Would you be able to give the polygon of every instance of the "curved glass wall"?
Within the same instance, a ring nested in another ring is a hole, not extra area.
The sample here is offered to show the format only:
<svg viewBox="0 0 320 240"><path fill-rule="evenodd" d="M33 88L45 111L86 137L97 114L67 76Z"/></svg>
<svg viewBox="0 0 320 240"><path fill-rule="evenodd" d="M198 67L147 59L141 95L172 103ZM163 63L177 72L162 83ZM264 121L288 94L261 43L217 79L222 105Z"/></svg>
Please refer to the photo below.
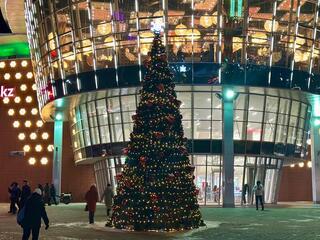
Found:
<svg viewBox="0 0 320 240"><path fill-rule="evenodd" d="M98 72L102 70L117 69L112 74L116 82L122 81L123 75L122 66L127 71L133 66L138 66L135 77L141 79L142 73L141 66L148 53L153 36L150 30L152 23L163 23L165 28L164 36L169 62L191 63L191 69L194 63L217 63L217 71L207 81L223 83L224 72L229 76L240 71L240 76L250 85L246 72L259 66L260 76L267 79L265 85L269 86L273 78L279 85L286 83L291 88L306 90L320 83L319 73L320 37L320 23L318 2L314 0L249 1L199 0L190 1L186 0L134 0L130 1L108 0L25 0L27 29L38 89L39 102L41 107L56 98L79 92L105 88L108 77L100 78ZM81 78L81 73L96 72L93 76ZM195 68L189 77L192 83Z"/></svg>
<svg viewBox="0 0 320 240"><path fill-rule="evenodd" d="M265 203L277 203L277 189L279 178L279 174L283 163L282 160L274 158L256 157L235 156L234 175L234 184L235 204L252 204L254 200L253 199L252 189L256 181L260 180L265 188ZM223 186L222 177L222 169L223 159L218 155L191 155L190 158L191 162L195 167L194 176L195 174L195 182L198 192L198 203L204 205L222 205L222 190ZM99 161L94 164L94 168L99 192L102 193L109 182L114 188L117 186L116 174L121 173L125 161L125 157L115 157L113 158L109 158ZM248 187L245 195L243 191L243 187L246 183Z"/></svg>
<svg viewBox="0 0 320 240"><path fill-rule="evenodd" d="M282 157L286 156L288 152L304 154L307 132L309 128L310 106L305 103L288 98L255 93L240 93L234 104L234 141L244 142L247 149L255 147L254 142L261 142L261 154ZM103 146L128 142L133 126L131 117L135 112L139 100L138 89L134 88L115 90L110 91L107 97L86 102L71 110L71 130L76 161L93 156L84 149L96 146ZM212 140L209 144L214 144L212 141L222 139L222 102L217 96L218 91L207 87L176 86L178 99L182 101L181 110L185 136L192 142L196 140L203 141ZM271 152L269 148L270 142L272 146Z"/></svg>

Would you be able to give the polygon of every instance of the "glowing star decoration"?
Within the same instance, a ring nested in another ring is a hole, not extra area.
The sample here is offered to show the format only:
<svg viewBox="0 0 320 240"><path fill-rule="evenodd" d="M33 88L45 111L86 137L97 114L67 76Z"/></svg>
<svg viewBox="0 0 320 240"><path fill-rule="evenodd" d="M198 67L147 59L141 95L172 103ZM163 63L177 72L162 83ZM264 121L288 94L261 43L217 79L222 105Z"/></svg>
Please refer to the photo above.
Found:
<svg viewBox="0 0 320 240"><path fill-rule="evenodd" d="M25 116L26 112L25 108L21 108L19 111L19 114L23 116L24 114Z"/></svg>
<svg viewBox="0 0 320 240"><path fill-rule="evenodd" d="M23 150L25 152L29 152L31 149L32 148L28 145L24 145Z"/></svg>
<svg viewBox="0 0 320 240"><path fill-rule="evenodd" d="M151 22L151 28L150 28L152 32L156 33L160 33L164 31L164 24L162 19L157 19Z"/></svg>
<svg viewBox="0 0 320 240"><path fill-rule="evenodd" d="M14 102L16 103L20 103L21 102L21 98L17 96L17 97L14 98Z"/></svg>
<svg viewBox="0 0 320 240"><path fill-rule="evenodd" d="M37 138L37 134L34 132L32 132L29 136L31 140L35 140Z"/></svg>
<svg viewBox="0 0 320 240"><path fill-rule="evenodd" d="M26 84L22 84L20 87L21 92L22 91L26 91L27 89L27 85Z"/></svg>
<svg viewBox="0 0 320 240"><path fill-rule="evenodd" d="M25 127L30 128L32 124L30 120L27 120L25 123Z"/></svg>
<svg viewBox="0 0 320 240"><path fill-rule="evenodd" d="M6 65L5 62L0 62L0 68L3 68L1 69L5 68Z"/></svg>
<svg viewBox="0 0 320 240"><path fill-rule="evenodd" d="M21 80L22 74L18 72L18 73L15 74L15 78L19 80L20 78Z"/></svg>
<svg viewBox="0 0 320 240"><path fill-rule="evenodd" d="M9 73L5 73L4 75L4 79L7 80L9 80L11 76Z"/></svg>
<svg viewBox="0 0 320 240"><path fill-rule="evenodd" d="M11 69L12 68L16 67L16 61L11 61L10 64Z"/></svg>
<svg viewBox="0 0 320 240"><path fill-rule="evenodd" d="M41 152L42 150L42 146L38 144L38 145L35 146L36 153L37 152Z"/></svg>
<svg viewBox="0 0 320 240"><path fill-rule="evenodd" d="M23 67L26 67L28 64L29 63L25 60L24 59L21 63L22 68Z"/></svg>
<svg viewBox="0 0 320 240"><path fill-rule="evenodd" d="M23 133L19 133L18 138L20 140L24 140L25 138L25 134Z"/></svg>
<svg viewBox="0 0 320 240"><path fill-rule="evenodd" d="M11 101L10 100L8 97L4 97L3 99L3 103L6 104L7 104Z"/></svg>
<svg viewBox="0 0 320 240"><path fill-rule="evenodd" d="M33 108L31 111L32 116L33 115L37 115L38 113L38 109L37 108Z"/></svg>
<svg viewBox="0 0 320 240"><path fill-rule="evenodd" d="M9 109L8 111L8 115L11 116L13 116L15 113L14 109Z"/></svg>
<svg viewBox="0 0 320 240"><path fill-rule="evenodd" d="M42 139L47 140L49 138L49 134L46 132L45 131L42 135Z"/></svg>
<svg viewBox="0 0 320 240"><path fill-rule="evenodd" d="M32 72L28 72L26 76L27 76L28 79L31 79L33 77L33 73Z"/></svg>
<svg viewBox="0 0 320 240"><path fill-rule="evenodd" d="M14 121L13 124L14 129L15 128L19 128L20 124L20 122L18 121Z"/></svg>
<svg viewBox="0 0 320 240"><path fill-rule="evenodd" d="M180 71L181 73L185 73L186 71L186 66L185 65L181 65L180 67Z"/></svg>

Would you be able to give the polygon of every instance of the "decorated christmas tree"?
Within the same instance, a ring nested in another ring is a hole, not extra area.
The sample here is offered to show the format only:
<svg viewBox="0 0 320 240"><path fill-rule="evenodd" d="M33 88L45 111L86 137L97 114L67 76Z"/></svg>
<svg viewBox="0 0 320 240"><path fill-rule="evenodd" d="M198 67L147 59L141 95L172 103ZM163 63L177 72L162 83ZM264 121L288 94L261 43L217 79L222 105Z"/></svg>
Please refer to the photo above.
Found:
<svg viewBox="0 0 320 240"><path fill-rule="evenodd" d="M148 231L157 230L168 231L197 228L203 224L197 200L197 192L194 182L194 168L190 163L186 146L187 140L184 136L182 124L182 116L179 111L180 103L174 89L173 76L169 68L167 58L160 34L156 32L149 58L145 63L147 70L143 83L140 102L135 115L131 116L134 122L133 131L130 136L131 141L123 153L127 156L123 172L117 175L117 194L114 198L114 205L110 225L120 229L124 229L140 231Z"/></svg>

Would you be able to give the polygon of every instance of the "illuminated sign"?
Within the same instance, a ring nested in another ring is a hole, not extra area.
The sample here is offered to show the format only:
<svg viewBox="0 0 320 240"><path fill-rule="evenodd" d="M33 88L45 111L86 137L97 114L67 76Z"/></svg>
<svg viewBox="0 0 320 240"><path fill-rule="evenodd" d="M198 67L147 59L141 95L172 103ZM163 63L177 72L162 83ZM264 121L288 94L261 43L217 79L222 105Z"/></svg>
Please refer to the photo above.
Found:
<svg viewBox="0 0 320 240"><path fill-rule="evenodd" d="M0 86L0 98L11 97L15 97L15 88L9 88L4 86Z"/></svg>

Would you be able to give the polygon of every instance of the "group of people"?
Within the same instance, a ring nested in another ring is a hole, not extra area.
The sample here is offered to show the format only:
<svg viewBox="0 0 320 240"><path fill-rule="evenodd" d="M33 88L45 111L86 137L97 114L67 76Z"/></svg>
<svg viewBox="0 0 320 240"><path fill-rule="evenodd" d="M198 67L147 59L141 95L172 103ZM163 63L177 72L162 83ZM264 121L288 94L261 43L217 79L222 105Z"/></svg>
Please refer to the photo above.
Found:
<svg viewBox="0 0 320 240"><path fill-rule="evenodd" d="M41 218L43 219L46 227L44 228L48 229L49 225L49 220L45 209L44 202L44 198L48 202L51 198L46 192L54 193L54 201L56 204L55 195L55 189L53 185L51 187L51 192L48 182L43 189L40 183L32 194L31 188L27 180L24 180L21 189L20 188L18 182L13 182L8 189L10 197L10 209L8 213L16 214L18 212L17 220L19 224L23 229L23 233L22 240L27 240L30 236L32 231L32 239L37 240L39 236L39 233L41 225Z"/></svg>
<svg viewBox="0 0 320 240"><path fill-rule="evenodd" d="M23 183L21 189L20 188L18 183L14 182L9 186L8 191L10 199L10 208L8 213L16 214L17 210L17 209L21 209L23 208L26 201L31 195L31 189L27 180L23 180ZM38 187L41 191L41 196L45 204L51 205L52 200L54 202L53 203L57 205L56 196L56 190L53 184L52 183L50 187L48 183L46 183L44 187L40 184L38 184L37 189Z"/></svg>

